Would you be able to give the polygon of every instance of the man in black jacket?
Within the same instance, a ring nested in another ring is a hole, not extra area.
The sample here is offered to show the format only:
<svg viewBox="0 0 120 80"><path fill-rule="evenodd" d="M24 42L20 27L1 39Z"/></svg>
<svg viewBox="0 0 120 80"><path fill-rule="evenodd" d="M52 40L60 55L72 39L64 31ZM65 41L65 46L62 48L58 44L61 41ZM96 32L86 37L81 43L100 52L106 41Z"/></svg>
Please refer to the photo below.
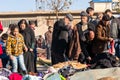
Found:
<svg viewBox="0 0 120 80"><path fill-rule="evenodd" d="M60 20L55 22L53 32L52 41L51 52L52 64L56 64L60 62L63 62L67 60L66 54L67 46L68 48L69 37L71 33L70 34L70 30L71 26L70 28L71 25L70 24L73 19L72 15L70 14L66 14L66 17L65 15L64 20Z"/></svg>
<svg viewBox="0 0 120 80"><path fill-rule="evenodd" d="M83 63L89 63L91 61L91 57L93 57L93 55L91 51L92 41L94 38L95 26L90 22L88 22L88 14L86 12L82 11L80 14L81 18L81 23L80 21L77 25L79 35L80 43L82 51L82 52L79 57L79 61Z"/></svg>

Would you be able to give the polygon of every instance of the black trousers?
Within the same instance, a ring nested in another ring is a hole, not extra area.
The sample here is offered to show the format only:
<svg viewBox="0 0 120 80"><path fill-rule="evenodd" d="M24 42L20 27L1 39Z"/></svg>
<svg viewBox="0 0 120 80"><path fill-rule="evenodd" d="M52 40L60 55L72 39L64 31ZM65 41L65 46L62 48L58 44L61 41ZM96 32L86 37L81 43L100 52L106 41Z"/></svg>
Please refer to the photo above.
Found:
<svg viewBox="0 0 120 80"><path fill-rule="evenodd" d="M35 71L34 64L34 60L35 56L34 58L34 53L29 51L27 52L25 52L24 55L24 60L26 68L28 72L34 72Z"/></svg>

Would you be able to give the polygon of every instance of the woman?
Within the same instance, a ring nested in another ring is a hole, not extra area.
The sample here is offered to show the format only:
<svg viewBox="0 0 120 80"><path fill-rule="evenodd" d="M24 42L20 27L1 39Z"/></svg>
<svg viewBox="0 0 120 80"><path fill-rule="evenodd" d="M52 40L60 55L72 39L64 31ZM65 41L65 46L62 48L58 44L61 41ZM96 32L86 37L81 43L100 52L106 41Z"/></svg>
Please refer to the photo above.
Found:
<svg viewBox="0 0 120 80"><path fill-rule="evenodd" d="M34 55L33 51L34 47L35 39L34 31L29 27L26 20L24 19L23 19L19 21L18 25L20 29L20 33L23 35L25 44L27 46L28 50L29 51L25 52L24 57L26 67L29 73L30 72L34 72Z"/></svg>

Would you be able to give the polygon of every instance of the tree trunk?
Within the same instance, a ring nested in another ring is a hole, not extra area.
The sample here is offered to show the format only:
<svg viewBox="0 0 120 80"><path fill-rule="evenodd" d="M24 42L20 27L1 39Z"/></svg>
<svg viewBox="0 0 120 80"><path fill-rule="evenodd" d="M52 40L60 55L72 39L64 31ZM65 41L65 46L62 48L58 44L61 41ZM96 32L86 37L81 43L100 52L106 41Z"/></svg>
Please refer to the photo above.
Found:
<svg viewBox="0 0 120 80"><path fill-rule="evenodd" d="M57 10L56 13L56 20L60 19L58 18L59 14Z"/></svg>

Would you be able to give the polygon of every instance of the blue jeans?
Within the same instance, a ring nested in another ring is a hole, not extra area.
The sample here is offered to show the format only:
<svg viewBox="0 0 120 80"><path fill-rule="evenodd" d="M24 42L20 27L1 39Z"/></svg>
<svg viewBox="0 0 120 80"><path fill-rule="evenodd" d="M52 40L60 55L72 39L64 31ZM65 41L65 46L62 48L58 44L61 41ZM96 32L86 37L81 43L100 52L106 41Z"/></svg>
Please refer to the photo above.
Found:
<svg viewBox="0 0 120 80"><path fill-rule="evenodd" d="M6 53L2 53L4 54L0 55L0 57L2 60L3 68L6 68L6 66L9 61L9 55L8 57Z"/></svg>
<svg viewBox="0 0 120 80"><path fill-rule="evenodd" d="M23 54L22 54L18 56L14 56L13 60L11 60L12 62L13 71L12 69L13 72L18 72L18 62L20 66L20 68L24 71L26 71L26 68L24 62Z"/></svg>

